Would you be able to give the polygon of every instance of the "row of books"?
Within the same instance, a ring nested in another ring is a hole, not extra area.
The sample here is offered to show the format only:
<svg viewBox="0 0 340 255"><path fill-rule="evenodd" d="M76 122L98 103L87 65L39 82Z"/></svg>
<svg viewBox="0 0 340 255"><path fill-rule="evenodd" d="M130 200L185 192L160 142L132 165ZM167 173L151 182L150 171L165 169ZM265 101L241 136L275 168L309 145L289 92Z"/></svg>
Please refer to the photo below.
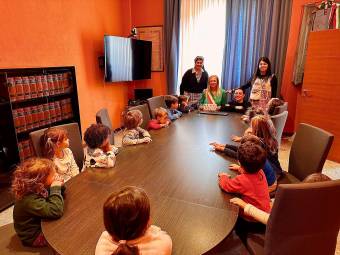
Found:
<svg viewBox="0 0 340 255"><path fill-rule="evenodd" d="M10 100L13 102L17 101L21 101L33 98L37 98L45 96L54 95L71 92L72 87L71 72L66 72L64 73L60 73L44 75L27 76L19 77L21 76L11 77L7 77L7 83L9 94Z"/></svg>
<svg viewBox="0 0 340 255"><path fill-rule="evenodd" d="M71 98L65 99L53 102L21 108L15 109L12 111L15 129L19 133L23 132L53 123L66 119L72 118L73 114L71 102Z"/></svg>
<svg viewBox="0 0 340 255"><path fill-rule="evenodd" d="M35 155L33 146L31 140L27 139L29 140L25 140L18 143L18 147L20 159L21 162L28 158L33 156Z"/></svg>

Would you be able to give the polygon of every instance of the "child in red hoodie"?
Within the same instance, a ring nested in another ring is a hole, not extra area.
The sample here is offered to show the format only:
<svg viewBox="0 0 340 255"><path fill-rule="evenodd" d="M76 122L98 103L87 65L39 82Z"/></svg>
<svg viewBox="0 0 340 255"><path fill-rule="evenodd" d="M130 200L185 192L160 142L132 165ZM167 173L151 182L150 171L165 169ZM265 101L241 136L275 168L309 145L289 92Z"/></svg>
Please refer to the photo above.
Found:
<svg viewBox="0 0 340 255"><path fill-rule="evenodd" d="M262 169L265 163L267 155L264 149L260 146L251 142L245 142L238 147L238 157L241 167L240 174L234 178L230 178L230 175L223 173L219 173L219 184L222 189L227 192L240 194L241 199L264 211L269 213L271 208L270 205L270 200L266 178ZM235 230L243 242L246 238L248 232L265 232L265 225L256 221L251 217L244 214L243 210L242 210L236 224Z"/></svg>

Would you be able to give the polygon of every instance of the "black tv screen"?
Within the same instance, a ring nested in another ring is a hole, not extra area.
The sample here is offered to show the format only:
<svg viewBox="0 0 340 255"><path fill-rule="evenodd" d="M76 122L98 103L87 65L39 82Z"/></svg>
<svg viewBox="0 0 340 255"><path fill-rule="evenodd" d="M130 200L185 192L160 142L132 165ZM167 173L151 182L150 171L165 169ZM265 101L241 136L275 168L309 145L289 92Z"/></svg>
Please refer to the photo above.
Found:
<svg viewBox="0 0 340 255"><path fill-rule="evenodd" d="M128 81L147 79L151 79L151 60L152 42L148 41L106 35L104 38L105 64L105 81L109 82Z"/></svg>

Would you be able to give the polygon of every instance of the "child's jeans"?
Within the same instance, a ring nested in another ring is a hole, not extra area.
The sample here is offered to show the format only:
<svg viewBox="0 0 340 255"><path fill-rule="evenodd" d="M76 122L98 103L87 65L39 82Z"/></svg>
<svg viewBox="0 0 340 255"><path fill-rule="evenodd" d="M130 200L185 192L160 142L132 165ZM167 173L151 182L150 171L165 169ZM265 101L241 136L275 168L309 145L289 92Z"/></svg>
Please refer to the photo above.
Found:
<svg viewBox="0 0 340 255"><path fill-rule="evenodd" d="M234 228L236 233L239 237L243 243L246 243L247 235L250 233L265 233L266 227L267 226L262 223L258 222L254 222L246 220L240 216L239 216L236 223L235 228Z"/></svg>

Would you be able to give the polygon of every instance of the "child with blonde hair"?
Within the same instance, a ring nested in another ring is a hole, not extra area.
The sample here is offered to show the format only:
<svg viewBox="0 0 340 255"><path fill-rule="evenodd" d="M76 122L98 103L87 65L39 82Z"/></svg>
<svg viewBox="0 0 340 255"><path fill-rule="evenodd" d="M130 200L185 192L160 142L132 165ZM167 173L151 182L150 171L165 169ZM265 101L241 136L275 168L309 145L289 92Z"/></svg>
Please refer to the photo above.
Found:
<svg viewBox="0 0 340 255"><path fill-rule="evenodd" d="M106 126L102 124L93 124L85 131L84 138L87 146L85 149L85 164L84 162L85 167L90 167L109 168L114 167L116 159L116 155L118 152L118 148L110 144L110 139L109 135L111 134L111 130Z"/></svg>
<svg viewBox="0 0 340 255"><path fill-rule="evenodd" d="M59 219L63 214L64 200L62 194L62 187L63 181L61 177L56 175L57 167L51 160L40 158L32 158L25 161L15 170L12 185L12 189L15 198L15 202L13 212L14 227L17 234L23 245L37 247L47 246L47 242L42 232L41 225L41 219Z"/></svg>
<svg viewBox="0 0 340 255"><path fill-rule="evenodd" d="M155 129L155 130L160 129L166 127L168 127L171 122L168 117L168 114L166 109L161 107L154 109L154 113L155 119L151 119L148 124L148 130Z"/></svg>
<svg viewBox="0 0 340 255"><path fill-rule="evenodd" d="M65 182L78 174L79 174L79 168L74 159L73 153L69 148L69 141L67 131L61 128L51 127L44 131L44 133L40 139L40 145L43 156L52 160L56 164L57 168L57 173L62 177Z"/></svg>
<svg viewBox="0 0 340 255"><path fill-rule="evenodd" d="M155 254L162 255L170 255L172 250L172 241L169 235L158 227L150 224L150 202L144 190L136 187L125 187L109 196L103 206L104 225L106 230L101 235L96 246L95 255L109 255L113 254L117 255L124 254L138 254L151 255Z"/></svg>
<svg viewBox="0 0 340 255"><path fill-rule="evenodd" d="M262 142L265 147L267 154L267 158L276 175L277 179L281 176L282 172L282 168L278 159L278 143L275 136L276 130L273 128L271 120L265 116L261 115L257 115L252 119L251 123L250 128L246 130L245 135L250 134L257 136ZM214 143L210 143L216 151L221 151L226 155L233 158L237 158L237 152L238 146L229 144L224 145L216 142L212 142ZM243 137L238 137L232 136L233 141L240 142Z"/></svg>
<svg viewBox="0 0 340 255"><path fill-rule="evenodd" d="M152 141L149 132L140 127L141 123L142 125L143 119L142 112L139 110L131 110L126 112L123 116L125 130L123 134L122 143L124 145L133 145L145 143L149 143Z"/></svg>

